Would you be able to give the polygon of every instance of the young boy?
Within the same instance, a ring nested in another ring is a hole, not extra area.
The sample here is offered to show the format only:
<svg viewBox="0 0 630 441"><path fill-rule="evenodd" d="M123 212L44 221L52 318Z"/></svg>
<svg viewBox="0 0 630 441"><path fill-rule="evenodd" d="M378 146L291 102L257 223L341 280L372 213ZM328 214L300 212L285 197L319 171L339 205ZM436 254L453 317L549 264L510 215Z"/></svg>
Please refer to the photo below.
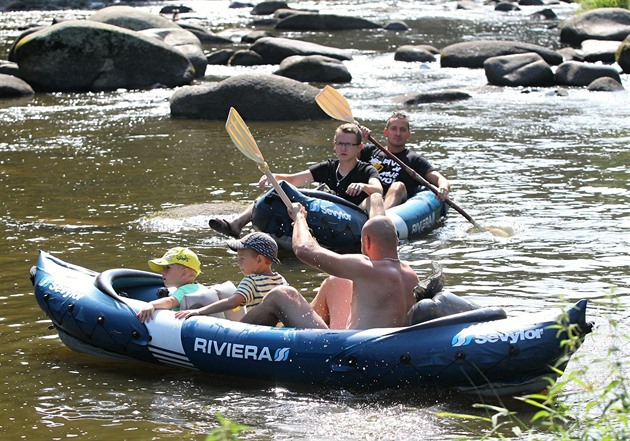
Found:
<svg viewBox="0 0 630 441"><path fill-rule="evenodd" d="M149 260L148 264L152 271L161 273L166 287L176 289L169 296L160 298L148 303L136 314L142 324L149 321L153 318L155 309L171 309L177 311L184 296L187 294L193 293L206 287L194 281L201 272L201 264L196 254L187 248L183 247L176 247L168 250L162 258Z"/></svg>
<svg viewBox="0 0 630 441"><path fill-rule="evenodd" d="M280 275L272 270L272 263L280 263L277 257L278 247L275 241L267 233L256 232L248 234L239 240L228 241L227 246L237 253L237 263L245 277L242 279L233 295L198 309L193 309L176 312L175 317L180 318L185 318L196 315L205 315L232 310L243 306L254 307L259 304L264 296L273 288L280 285L287 285L286 280Z"/></svg>

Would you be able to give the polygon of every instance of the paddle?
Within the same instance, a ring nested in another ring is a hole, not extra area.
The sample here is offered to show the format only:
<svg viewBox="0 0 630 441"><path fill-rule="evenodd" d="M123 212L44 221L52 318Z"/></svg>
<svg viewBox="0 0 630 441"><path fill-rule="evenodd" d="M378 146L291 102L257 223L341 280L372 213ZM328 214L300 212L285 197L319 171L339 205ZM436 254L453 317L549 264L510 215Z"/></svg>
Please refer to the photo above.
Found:
<svg viewBox="0 0 630 441"><path fill-rule="evenodd" d="M229 113L226 123L226 129L233 142L242 153L257 164L260 171L264 173L289 210L291 209L292 203L271 172L259 149L255 140L248 128L241 117L238 113L235 108L231 107Z"/></svg>
<svg viewBox="0 0 630 441"><path fill-rule="evenodd" d="M342 121L359 125L359 124L354 118L349 104L344 96L331 86L327 85L316 97L316 102L324 112L333 118ZM397 163L413 178L425 186L434 193L438 195L438 188L432 184L388 150L380 143L369 134L368 140L374 144L380 150ZM492 231L479 225L470 215L449 198L444 201L470 222L473 226L481 231L488 231L503 236L509 236L511 233L496 227L491 228L499 231Z"/></svg>

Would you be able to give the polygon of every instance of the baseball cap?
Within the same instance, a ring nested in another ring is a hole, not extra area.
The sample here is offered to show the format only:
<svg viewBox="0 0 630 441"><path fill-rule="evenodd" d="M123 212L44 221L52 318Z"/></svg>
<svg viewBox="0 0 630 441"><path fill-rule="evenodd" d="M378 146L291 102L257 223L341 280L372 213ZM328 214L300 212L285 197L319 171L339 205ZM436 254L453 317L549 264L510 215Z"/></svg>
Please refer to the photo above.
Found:
<svg viewBox="0 0 630 441"><path fill-rule="evenodd" d="M260 232L253 232L240 239L228 241L227 246L234 251L241 249L250 249L261 255L266 257L275 263L279 264L280 262L277 256L278 252L278 245L270 235Z"/></svg>
<svg viewBox="0 0 630 441"><path fill-rule="evenodd" d="M158 272L162 271L163 267L173 264L180 264L192 269L199 275L201 272L201 264L196 254L187 248L183 247L175 247L170 249L164 254L162 258L154 259L148 261L149 266L153 271Z"/></svg>

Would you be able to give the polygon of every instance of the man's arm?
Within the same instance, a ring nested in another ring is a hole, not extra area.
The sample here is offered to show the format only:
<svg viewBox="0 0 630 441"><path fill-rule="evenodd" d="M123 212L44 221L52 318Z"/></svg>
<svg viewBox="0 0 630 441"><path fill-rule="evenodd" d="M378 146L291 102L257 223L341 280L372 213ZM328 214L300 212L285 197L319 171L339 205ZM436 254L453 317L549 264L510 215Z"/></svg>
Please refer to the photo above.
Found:
<svg viewBox="0 0 630 441"><path fill-rule="evenodd" d="M292 209L289 213L294 220L292 243L293 250L296 255L302 262L326 272L328 274L347 279L352 279L367 270L366 265L369 261L366 256L355 254L338 254L321 246L311 234L307 222L307 213L305 208L299 203L294 203Z"/></svg>
<svg viewBox="0 0 630 441"><path fill-rule="evenodd" d="M440 200L445 200L448 196L450 189L450 182L440 173L434 170L432 170L423 177L438 188L438 195L437 195Z"/></svg>
<svg viewBox="0 0 630 441"><path fill-rule="evenodd" d="M305 170L297 173L289 174L273 173L274 177L278 180L283 180L297 187L303 187L311 184L314 180L310 170ZM259 187L263 187L269 184L267 176L263 175L259 181Z"/></svg>

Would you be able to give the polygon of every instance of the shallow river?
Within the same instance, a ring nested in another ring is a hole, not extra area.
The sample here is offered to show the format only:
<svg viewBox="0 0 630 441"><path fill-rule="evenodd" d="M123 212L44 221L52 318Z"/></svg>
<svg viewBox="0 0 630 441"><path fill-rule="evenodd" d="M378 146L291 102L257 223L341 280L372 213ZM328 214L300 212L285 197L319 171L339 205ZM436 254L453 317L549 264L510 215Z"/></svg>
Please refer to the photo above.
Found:
<svg viewBox="0 0 630 441"><path fill-rule="evenodd" d="M198 252L205 266L201 282L238 281L241 276L222 238L206 228L208 212L183 218L167 214L173 208L211 202L218 212L234 214L233 202L246 203L257 196L258 169L231 144L222 122L170 119L168 102L172 89L90 94L49 94L23 100L0 102L0 220L4 232L0 240L0 375L1 381L0 431L3 439L200 439L217 425L216 412L250 427L246 439L355 440L449 439L458 436L479 437L486 429L473 423L465 426L436 416L436 411L469 412L469 402L451 393L357 395L342 391L314 391L212 377L149 365L114 362L72 352L62 345L35 301L27 274L40 249L99 271L114 267L146 268L147 259L159 256L170 246L187 245ZM534 6L510 15L484 7L476 11L456 10L453 2L300 1L299 7L363 17L379 22L403 18L412 28L407 32L364 31L293 34L289 36L354 50L354 59L347 64L354 81L336 87L349 99L355 117L379 135L386 117L397 108L396 98L407 93L446 89L464 90L473 96L467 101L419 105L405 108L413 123L412 145L453 181L452 198L482 225L512 227L516 233L510 238L468 233L469 222L452 210L444 224L417 241L402 244L401 252L422 277L436 260L444 266L449 289L484 306L502 306L512 315L535 312L585 298L591 299L588 317L598 325L568 368L590 367L591 379L604 381L608 367L600 361L617 338L607 327L609 319L619 320L619 333L628 335L628 295L630 291L630 104L629 93L593 93L580 89L558 97L552 89L523 90L488 87L482 70L441 69L438 63L394 63L393 52L402 44L431 44L439 48L458 41L480 38L515 39L558 49L557 23L530 21ZM331 137L336 121L284 123L254 123L248 124L272 170L294 172L332 155ZM194 8L198 22L212 30L238 36L250 22L249 10L227 9L228 1L185 2ZM88 11L9 13L0 15L0 53L6 53L24 23L49 23L52 18L86 17ZM309 298L324 276L300 264L290 255L283 254L280 272ZM210 67L207 82L250 70L269 74L275 66L252 68ZM552 8L562 19L572 14L576 7L563 4ZM144 7L157 13L163 3ZM629 361L626 345L618 356ZM630 77L623 75L624 86L630 90Z"/></svg>

